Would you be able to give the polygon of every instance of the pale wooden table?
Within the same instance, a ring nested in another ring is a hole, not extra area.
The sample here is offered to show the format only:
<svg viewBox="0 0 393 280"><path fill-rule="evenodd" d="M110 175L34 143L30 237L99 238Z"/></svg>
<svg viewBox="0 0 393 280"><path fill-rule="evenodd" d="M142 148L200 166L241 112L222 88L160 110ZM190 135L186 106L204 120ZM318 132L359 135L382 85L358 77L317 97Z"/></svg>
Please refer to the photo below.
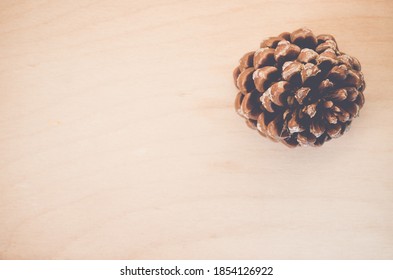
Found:
<svg viewBox="0 0 393 280"><path fill-rule="evenodd" d="M229 259L262 258L284 259L393 258L393 113L392 67L393 63L393 2L389 1L152 1L2 1L0 8L0 258L5 259L167 259ZM242 54L257 47L262 38L291 30L305 25L318 33L333 33L341 49L360 59L367 82L366 104L349 133L319 149L290 149L266 140L245 126L232 107L236 92L232 80L232 70Z"/></svg>

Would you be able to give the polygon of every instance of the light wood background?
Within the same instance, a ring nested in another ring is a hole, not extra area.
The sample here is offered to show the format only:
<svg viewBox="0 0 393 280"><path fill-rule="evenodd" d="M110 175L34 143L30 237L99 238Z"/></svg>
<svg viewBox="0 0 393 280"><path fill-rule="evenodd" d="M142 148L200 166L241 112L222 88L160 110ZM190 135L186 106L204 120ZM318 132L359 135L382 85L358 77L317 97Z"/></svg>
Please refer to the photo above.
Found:
<svg viewBox="0 0 393 280"><path fill-rule="evenodd" d="M393 85L393 1L228 1L89 1L22 1L0 0L0 259L7 259L279 259L378 259L393 258ZM232 70L243 53L257 48L261 39L286 31L292 31L304 25L316 32L335 34L341 49L361 60L367 84L365 107L347 135L320 148L289 149L266 140L245 126L233 107L236 90L232 81Z"/></svg>

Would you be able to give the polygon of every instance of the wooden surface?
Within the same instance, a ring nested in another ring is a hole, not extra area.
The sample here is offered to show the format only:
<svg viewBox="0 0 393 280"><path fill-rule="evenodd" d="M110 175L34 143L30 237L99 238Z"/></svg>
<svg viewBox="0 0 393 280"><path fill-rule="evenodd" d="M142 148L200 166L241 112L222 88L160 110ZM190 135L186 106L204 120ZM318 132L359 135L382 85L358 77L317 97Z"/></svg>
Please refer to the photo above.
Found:
<svg viewBox="0 0 393 280"><path fill-rule="evenodd" d="M393 130L392 125L393 99L392 72L393 58L393 1L180 1L2 1L0 9L0 259L234 259L257 258L288 259L368 259L393 258ZM292 150L264 139L245 126L232 107L236 92L232 79L232 70L243 53L257 48L261 39L286 31L291 31L306 25L316 33L333 33L341 49L359 59L367 82L366 103L349 133L319 149L308 148Z"/></svg>

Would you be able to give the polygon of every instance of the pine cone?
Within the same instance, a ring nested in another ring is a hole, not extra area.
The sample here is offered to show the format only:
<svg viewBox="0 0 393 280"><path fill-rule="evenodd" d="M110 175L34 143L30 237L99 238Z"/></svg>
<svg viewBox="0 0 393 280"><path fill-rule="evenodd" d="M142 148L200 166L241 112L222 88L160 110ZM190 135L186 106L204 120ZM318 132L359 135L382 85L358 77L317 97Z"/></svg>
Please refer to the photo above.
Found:
<svg viewBox="0 0 393 280"><path fill-rule="evenodd" d="M275 37L271 37L263 41L258 50L246 53L240 60L240 65L236 67L233 74L236 87L240 90L235 99L235 107L238 114L246 119L246 124L253 129L257 129L260 134L290 147L303 146L320 146L326 141L340 136L349 129L352 119L357 117L365 101L363 93L365 84L359 60L340 51L333 36L329 35L314 36L311 30L303 28L290 33L285 32Z"/></svg>

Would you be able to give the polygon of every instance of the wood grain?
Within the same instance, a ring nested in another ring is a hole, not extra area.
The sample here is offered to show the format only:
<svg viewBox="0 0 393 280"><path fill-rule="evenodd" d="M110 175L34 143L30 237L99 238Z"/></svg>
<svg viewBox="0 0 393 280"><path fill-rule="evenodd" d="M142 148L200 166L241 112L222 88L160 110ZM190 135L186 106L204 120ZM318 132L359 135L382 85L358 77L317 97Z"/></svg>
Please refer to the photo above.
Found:
<svg viewBox="0 0 393 280"><path fill-rule="evenodd" d="M43 1L17 1L1 0L0 9L0 259L7 259L312 259L378 259L393 258L393 129L392 125L393 1L233 1ZM334 33L341 49L361 60L367 84L365 106L349 133L319 149L290 149L268 141L246 127L233 108L235 93L231 73L241 55L256 48L263 38L294 29L305 25L318 33Z"/></svg>

